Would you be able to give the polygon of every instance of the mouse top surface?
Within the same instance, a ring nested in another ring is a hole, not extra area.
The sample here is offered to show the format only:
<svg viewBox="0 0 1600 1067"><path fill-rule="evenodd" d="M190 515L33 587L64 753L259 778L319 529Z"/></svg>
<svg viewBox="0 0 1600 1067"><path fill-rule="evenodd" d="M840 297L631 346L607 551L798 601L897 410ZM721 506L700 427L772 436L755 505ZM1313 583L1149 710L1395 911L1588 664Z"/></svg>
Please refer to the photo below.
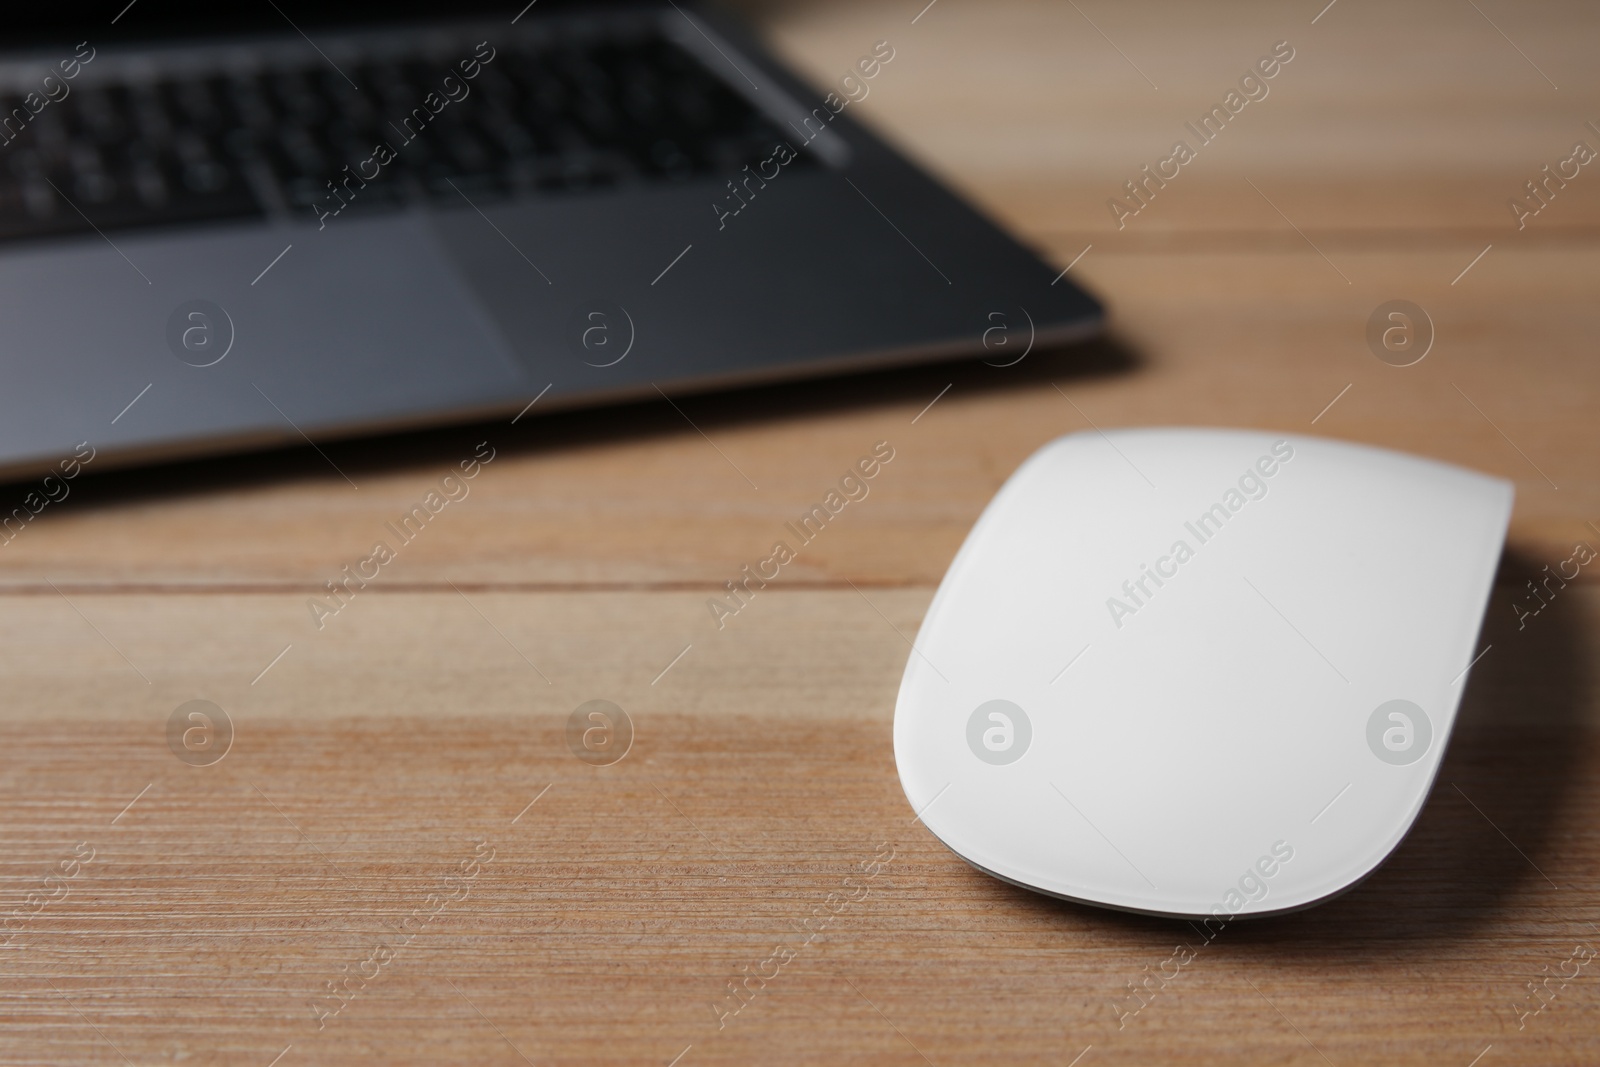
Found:
<svg viewBox="0 0 1600 1067"><path fill-rule="evenodd" d="M1003 486L962 545L927 612L904 674L894 717L894 746L901 784L923 823L960 857L997 877L1056 896L1132 911L1191 916L1266 914L1308 906L1348 888L1374 869L1402 839L1420 810L1443 757L1511 515L1512 487L1505 481L1425 458L1305 435L1204 429L1142 429L1073 434L1041 447Z"/></svg>

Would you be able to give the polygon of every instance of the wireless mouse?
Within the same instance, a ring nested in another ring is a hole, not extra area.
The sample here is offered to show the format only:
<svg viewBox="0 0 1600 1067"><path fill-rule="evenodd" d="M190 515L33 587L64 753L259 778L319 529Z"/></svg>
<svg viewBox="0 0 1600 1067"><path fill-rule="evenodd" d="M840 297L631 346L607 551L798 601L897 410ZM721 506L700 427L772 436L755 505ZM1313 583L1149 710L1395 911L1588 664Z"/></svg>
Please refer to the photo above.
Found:
<svg viewBox="0 0 1600 1067"><path fill-rule="evenodd" d="M1189 917L1265 915L1311 906L1355 885L1387 857L1414 823L1439 768L1470 666L1513 504L1511 483L1451 465L1387 450L1301 435L1210 429L1138 429L1074 434L1046 444L1016 471L981 515L936 592L905 668L894 717L894 752L903 789L920 820L959 857L995 877L1053 896L1133 912Z"/></svg>

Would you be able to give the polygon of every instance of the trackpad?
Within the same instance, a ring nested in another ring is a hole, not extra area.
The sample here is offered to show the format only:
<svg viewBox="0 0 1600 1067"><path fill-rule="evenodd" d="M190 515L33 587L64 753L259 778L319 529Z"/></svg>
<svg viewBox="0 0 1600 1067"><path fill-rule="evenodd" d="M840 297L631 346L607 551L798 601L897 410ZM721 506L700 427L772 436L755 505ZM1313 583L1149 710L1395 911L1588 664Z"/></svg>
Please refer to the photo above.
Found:
<svg viewBox="0 0 1600 1067"><path fill-rule="evenodd" d="M179 444L191 438L299 439L299 431L310 433L412 419L509 400L526 389L528 379L424 216L396 214L329 221L328 227L238 227L160 236L117 236L115 248L98 236L0 259L0 308L7 322L6 367L11 385L0 398L0 461L14 461L56 441L61 449L86 439L107 447ZM203 318L183 318L190 307L200 307ZM185 337L203 347L185 351ZM92 302L70 294L95 293Z"/></svg>

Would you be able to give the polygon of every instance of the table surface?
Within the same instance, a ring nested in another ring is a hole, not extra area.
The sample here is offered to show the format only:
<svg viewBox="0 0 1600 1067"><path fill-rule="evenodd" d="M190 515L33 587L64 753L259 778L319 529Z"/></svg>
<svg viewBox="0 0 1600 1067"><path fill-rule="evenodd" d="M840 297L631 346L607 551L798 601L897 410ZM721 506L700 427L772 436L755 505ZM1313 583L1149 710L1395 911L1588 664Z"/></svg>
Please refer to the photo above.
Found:
<svg viewBox="0 0 1600 1067"><path fill-rule="evenodd" d="M859 113L1109 302L1108 338L1009 367L934 366L614 409L326 446L348 482L310 450L89 477L0 552L0 905L21 919L0 952L0 1061L7 1064L678 1063L1287 1063L1550 1064L1600 1061L1600 973L1563 978L1578 947L1600 943L1600 762L1596 742L1600 594L1589 570L1519 630L1513 606L1529 575L1600 539L1600 435L1596 434L1600 173L1586 166L1519 228L1507 202L1581 140L1600 148L1600 9L1575 3L1190 4L821 2L742 5L776 48L820 84L885 39L897 50ZM1306 913L1231 927L1203 949L1186 924L1061 904L969 869L914 821L894 774L889 724L908 641L969 525L1016 464L1049 438L1096 426L1201 424L1282 428L1410 450L1513 479L1516 516L1456 735L1426 811L1395 855L1359 889ZM721 631L704 605L858 458L886 439L896 453L871 490ZM1120 229L1105 203L1282 39L1295 57L1213 145ZM482 441L495 457L459 500L319 630L307 604ZM1392 298L1425 307L1437 335L1427 359L1403 369L1378 361L1363 339L1369 313ZM564 731L575 707L603 697L629 713L636 738L620 763L593 768L570 754ZM167 748L168 717L193 698L225 708L236 737L220 763L187 767ZM866 869L868 889L808 943L797 925Z"/></svg>

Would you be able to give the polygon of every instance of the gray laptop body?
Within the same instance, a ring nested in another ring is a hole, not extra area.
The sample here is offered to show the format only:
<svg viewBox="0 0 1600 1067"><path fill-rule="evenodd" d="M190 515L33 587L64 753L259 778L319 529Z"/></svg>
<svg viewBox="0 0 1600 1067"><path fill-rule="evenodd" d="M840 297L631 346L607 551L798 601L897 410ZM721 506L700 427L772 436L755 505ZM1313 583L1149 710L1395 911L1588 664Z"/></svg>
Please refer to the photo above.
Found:
<svg viewBox="0 0 1600 1067"><path fill-rule="evenodd" d="M856 123L844 89L822 95L788 75L730 21L697 10L645 5L620 11L484 22L296 34L98 47L68 83L60 47L0 57L0 81L15 98L30 86L104 99L108 87L286 62L322 64L337 72L382 49L421 48L463 115L487 69L554 36L614 32L595 20L625 19L626 34L655 33L718 79L775 131L768 156L733 172L509 194L434 170L434 195L366 203L379 184L345 181L311 204L291 205L254 163L240 168L262 208L244 216L126 227L99 223L82 174L50 173L50 102L0 148L0 191L21 212L49 179L62 232L0 239L0 477L17 478L53 469L84 442L95 451L94 468L288 444L529 411L528 418L560 408L942 357L980 355L998 325L1008 334L1004 357L1094 332L1101 318L1094 301ZM895 77L891 45L866 42L852 88ZM385 116L398 157L432 111ZM384 170L373 156L349 162L364 175Z"/></svg>

